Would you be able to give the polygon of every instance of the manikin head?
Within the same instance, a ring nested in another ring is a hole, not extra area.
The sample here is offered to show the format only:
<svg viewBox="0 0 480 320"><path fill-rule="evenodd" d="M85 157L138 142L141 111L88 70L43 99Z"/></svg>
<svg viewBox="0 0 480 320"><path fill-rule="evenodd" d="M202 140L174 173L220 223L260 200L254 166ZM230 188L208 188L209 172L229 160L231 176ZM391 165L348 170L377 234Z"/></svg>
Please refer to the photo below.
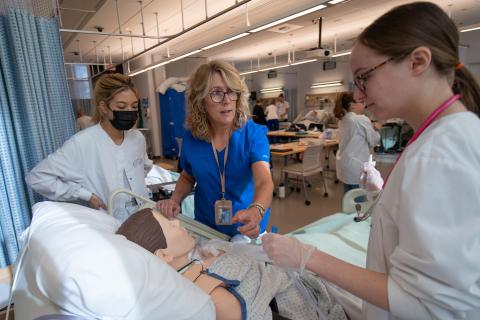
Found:
<svg viewBox="0 0 480 320"><path fill-rule="evenodd" d="M133 214L125 221L122 224L116 233L123 235L129 240L141 246L147 250L153 253L176 269L185 264L188 259L188 255L195 246L195 239L182 227L178 219L169 220L157 211L150 209L143 209Z"/></svg>

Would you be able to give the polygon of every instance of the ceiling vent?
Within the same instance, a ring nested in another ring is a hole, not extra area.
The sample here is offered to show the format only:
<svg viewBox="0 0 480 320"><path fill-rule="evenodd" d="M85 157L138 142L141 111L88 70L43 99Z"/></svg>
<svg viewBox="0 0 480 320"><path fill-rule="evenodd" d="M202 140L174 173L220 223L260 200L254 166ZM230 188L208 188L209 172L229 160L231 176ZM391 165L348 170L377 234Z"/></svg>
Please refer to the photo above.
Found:
<svg viewBox="0 0 480 320"><path fill-rule="evenodd" d="M278 25L274 27L267 30L267 31L279 33L286 33L299 29L304 27L300 25L288 24L290 23L286 23L284 24Z"/></svg>

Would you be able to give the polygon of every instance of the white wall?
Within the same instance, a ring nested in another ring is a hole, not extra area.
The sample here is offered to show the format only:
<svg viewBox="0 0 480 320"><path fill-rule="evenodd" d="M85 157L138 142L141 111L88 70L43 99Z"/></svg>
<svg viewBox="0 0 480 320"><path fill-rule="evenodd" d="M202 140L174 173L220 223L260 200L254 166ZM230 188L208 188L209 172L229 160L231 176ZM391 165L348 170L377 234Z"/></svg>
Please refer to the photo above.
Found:
<svg viewBox="0 0 480 320"><path fill-rule="evenodd" d="M176 62L169 64L164 67L160 67L143 73L133 77L133 81L139 92L141 97L148 97L149 101L149 115L148 119L144 119L144 126L150 129L154 157L163 156L162 151L161 126L161 119L159 99L156 89L162 82L171 77L188 77L195 71L197 67L206 62L206 58L187 58ZM136 61L135 69L145 66L153 64L153 61L147 60L151 57L144 57L141 62Z"/></svg>
<svg viewBox="0 0 480 320"><path fill-rule="evenodd" d="M144 127L150 129L150 135L154 157L162 156L162 149L160 129L160 122L159 101L158 96L155 90L161 82L165 80L165 70L162 66L153 70L145 72L133 77L133 81L139 93L141 98L147 97L149 102L149 109L147 117L144 117ZM148 65L152 63L149 56L144 57L143 65Z"/></svg>

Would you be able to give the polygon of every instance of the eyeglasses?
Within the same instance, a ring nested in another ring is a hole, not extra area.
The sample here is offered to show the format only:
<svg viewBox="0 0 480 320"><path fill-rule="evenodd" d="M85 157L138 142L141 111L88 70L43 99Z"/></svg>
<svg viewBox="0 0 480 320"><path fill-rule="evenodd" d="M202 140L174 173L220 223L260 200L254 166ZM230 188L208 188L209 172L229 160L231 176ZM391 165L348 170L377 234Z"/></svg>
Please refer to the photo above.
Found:
<svg viewBox="0 0 480 320"><path fill-rule="evenodd" d="M372 75L373 72L386 64L390 61L394 59L395 58L390 58L386 60L373 67L362 73L355 76L354 81L355 86L364 94L366 93L366 87L365 85L367 81Z"/></svg>
<svg viewBox="0 0 480 320"><path fill-rule="evenodd" d="M237 101L240 95L240 92L230 90L228 91L224 91L214 90L209 93L209 95L211 98L213 102L219 103L223 101L225 97L226 94L231 101Z"/></svg>

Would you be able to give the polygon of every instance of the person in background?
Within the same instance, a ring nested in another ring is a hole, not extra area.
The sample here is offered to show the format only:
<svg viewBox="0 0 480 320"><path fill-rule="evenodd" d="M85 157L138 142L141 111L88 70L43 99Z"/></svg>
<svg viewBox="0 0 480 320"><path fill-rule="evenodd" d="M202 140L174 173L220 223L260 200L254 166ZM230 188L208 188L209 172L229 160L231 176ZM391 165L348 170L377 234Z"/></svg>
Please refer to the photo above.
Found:
<svg viewBox="0 0 480 320"><path fill-rule="evenodd" d="M288 121L288 117L289 109L290 108L289 103L285 100L283 92L282 94L281 92L276 103L277 108L278 112L278 117L280 122L286 122Z"/></svg>
<svg viewBox="0 0 480 320"><path fill-rule="evenodd" d="M93 125L92 118L89 116L85 115L83 109L82 110L81 108L77 110L76 115L76 132L80 131L89 127Z"/></svg>
<svg viewBox="0 0 480 320"><path fill-rule="evenodd" d="M365 108L363 103L354 100L353 93L342 93L337 99L334 112L339 121L339 148L336 154L336 169L338 179L344 183L344 193L352 189L359 188L360 176L364 163L368 161L372 149L380 140L380 135L377 128L373 126L369 118L363 115Z"/></svg>
<svg viewBox="0 0 480 320"><path fill-rule="evenodd" d="M184 135L181 154L181 165L183 169L171 198L157 202L158 210L167 217L172 218L179 214L181 203L195 185L195 219L226 234L248 241L242 235L251 238L256 238L265 231L270 213L269 207L272 199L273 184L269 166L270 151L266 135L266 128L248 119L249 113L247 101L248 89L235 68L229 64L221 61L212 61L199 67L190 79L190 87L187 92L187 109L186 124L187 130ZM217 212L225 212L228 207L233 217L230 225L219 225L215 217Z"/></svg>
<svg viewBox="0 0 480 320"><path fill-rule="evenodd" d="M96 107L92 120L95 125L79 132L65 142L62 147L35 166L26 177L27 184L36 192L51 200L59 201L78 202L96 209L107 209L106 205L110 194L116 189L125 188L143 196L148 195L144 179L144 168L146 153L145 139L138 130L132 129L137 120L138 94L130 78L121 74L108 74L103 76L96 82L94 92L94 102ZM116 199L111 209L115 216L121 220L125 219L136 207L135 200L125 195L120 195Z"/></svg>
<svg viewBox="0 0 480 320"><path fill-rule="evenodd" d="M271 99L268 103L268 104L265 111L266 115L267 125L269 131L278 131L279 129L278 107L274 104L274 99ZM278 139L276 138L278 137L269 137L269 142L272 143L276 143Z"/></svg>
<svg viewBox="0 0 480 320"><path fill-rule="evenodd" d="M262 101L261 101L257 99L254 107L252 113L252 118L255 123L262 125L266 125L268 123L267 122L264 109L263 106Z"/></svg>
<svg viewBox="0 0 480 320"><path fill-rule="evenodd" d="M364 168L365 182L369 192L378 192L372 214L366 268L354 266L288 237L273 234L262 237L263 247L275 264L297 268L305 267L335 285L363 299L362 318L371 320L384 319L478 319L480 311L480 216L477 211L480 206L480 140L478 136L480 125L480 88L474 77L458 58L459 33L455 24L441 8L429 2L415 2L394 8L376 20L362 32L353 48L350 62L355 84L355 99L363 101L379 121L397 117L403 119L414 128L414 134L403 151L382 188L382 181L375 182L378 171L371 165Z"/></svg>

